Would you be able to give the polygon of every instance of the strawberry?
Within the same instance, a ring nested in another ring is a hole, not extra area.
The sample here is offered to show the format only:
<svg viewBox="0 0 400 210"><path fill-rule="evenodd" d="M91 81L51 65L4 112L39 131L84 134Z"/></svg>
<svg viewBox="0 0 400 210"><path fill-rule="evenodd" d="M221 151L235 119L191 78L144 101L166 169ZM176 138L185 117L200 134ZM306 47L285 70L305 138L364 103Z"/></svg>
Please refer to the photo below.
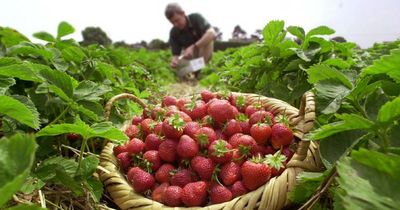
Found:
<svg viewBox="0 0 400 210"><path fill-rule="evenodd" d="M161 165L162 163L161 159L157 150L148 150L150 151L146 151L143 155L143 159L148 161L150 164L152 171L157 171Z"/></svg>
<svg viewBox="0 0 400 210"><path fill-rule="evenodd" d="M240 166L238 163L230 162L226 162L228 163L223 164L220 171L218 175L219 179L221 180L223 184L227 186L231 185L237 181L241 179Z"/></svg>
<svg viewBox="0 0 400 210"><path fill-rule="evenodd" d="M167 107L172 105L176 105L177 103L177 98L173 96L164 96L162 100L162 106L165 107L165 106Z"/></svg>
<svg viewBox="0 0 400 210"><path fill-rule="evenodd" d="M258 111L265 111L264 107L261 107L263 106L259 103L254 103L246 107L245 112L244 112L247 117L249 117L254 113Z"/></svg>
<svg viewBox="0 0 400 210"><path fill-rule="evenodd" d="M177 104L175 105L180 109L178 110L183 110L183 109L185 105L185 104L190 103L191 100L187 98L181 98L177 100Z"/></svg>
<svg viewBox="0 0 400 210"><path fill-rule="evenodd" d="M138 126L134 125L129 125L129 127L125 130L125 134L131 139L139 136L140 132L140 128L139 130Z"/></svg>
<svg viewBox="0 0 400 210"><path fill-rule="evenodd" d="M257 143L261 145L265 145L267 142L270 136L272 131L270 126L268 124L262 123L255 123L257 124L253 124L250 129L250 135L254 138Z"/></svg>
<svg viewBox="0 0 400 210"><path fill-rule="evenodd" d="M242 128L240 124L237 120L233 119L229 120L226 124L226 125L224 129L224 134L228 137L229 137L236 133L242 133Z"/></svg>
<svg viewBox="0 0 400 210"><path fill-rule="evenodd" d="M163 183L155 188L152 192L151 199L161 203L164 203L164 199L166 191L169 186L169 184L165 182L166 183Z"/></svg>
<svg viewBox="0 0 400 210"><path fill-rule="evenodd" d="M133 120L131 121L133 125L137 125L137 126L141 123L142 119L140 116L135 116L131 119Z"/></svg>
<svg viewBox="0 0 400 210"><path fill-rule="evenodd" d="M215 100L208 106L207 113L212 117L214 121L221 123L227 122L226 121L234 118L235 116L234 110L232 105L226 100Z"/></svg>
<svg viewBox="0 0 400 210"><path fill-rule="evenodd" d="M204 148L208 148L210 144L216 140L217 140L217 136L215 132L212 128L206 127L201 127L197 132L195 136L196 140L200 145L200 146Z"/></svg>
<svg viewBox="0 0 400 210"><path fill-rule="evenodd" d="M166 118L163 122L162 126L162 130L165 136L169 138L175 139L179 139L180 137L183 133L183 129L185 125L185 123L182 118L180 118L178 114L174 114L173 116Z"/></svg>
<svg viewBox="0 0 400 210"><path fill-rule="evenodd" d="M232 147L229 143L224 140L217 140L210 144L210 145L208 148L208 154L211 159L216 163L219 164L225 163L231 161L232 157Z"/></svg>
<svg viewBox="0 0 400 210"><path fill-rule="evenodd" d="M256 144L256 142L253 137L252 137L248 135L243 135L239 137L235 143L235 145L231 144L233 148L238 148L240 153L243 155L248 155L252 149Z"/></svg>
<svg viewBox="0 0 400 210"><path fill-rule="evenodd" d="M160 145L158 149L159 153L159 157L160 156L162 160L172 163L176 161L178 156L176 150L176 148L178 144L176 141L169 139L165 139Z"/></svg>
<svg viewBox="0 0 400 210"><path fill-rule="evenodd" d="M186 125L185 125L183 133L190 136L191 138L195 138L195 135L197 131L201 128L200 124L197 122L194 121L186 123Z"/></svg>
<svg viewBox="0 0 400 210"><path fill-rule="evenodd" d="M212 128L213 127L215 123L211 116L209 115L204 116L201 120L201 125L204 127L208 127Z"/></svg>
<svg viewBox="0 0 400 210"><path fill-rule="evenodd" d="M166 110L159 106L155 106L151 112L151 118L156 121L162 121L164 118L166 111Z"/></svg>
<svg viewBox="0 0 400 210"><path fill-rule="evenodd" d="M117 145L119 146L115 146L113 149L114 155L116 156L121 153L126 152L127 152L126 149L126 145Z"/></svg>
<svg viewBox="0 0 400 210"><path fill-rule="evenodd" d="M285 162L286 163L288 163L291 159L294 154L294 152L288 145L287 147L283 147L281 150L283 155L285 155L287 158Z"/></svg>
<svg viewBox="0 0 400 210"><path fill-rule="evenodd" d="M286 146L290 144L294 138L292 130L285 124L283 123L277 123L272 126L271 141L272 146L276 149L278 149L284 146Z"/></svg>
<svg viewBox="0 0 400 210"><path fill-rule="evenodd" d="M128 172L128 179L131 183L132 184L135 191L141 193L152 188L155 183L154 177L149 173L137 167L134 167ZM131 172L131 174L131 176L129 176L129 172ZM136 171L132 172L131 171L131 170L135 170Z"/></svg>
<svg viewBox="0 0 400 210"><path fill-rule="evenodd" d="M129 142L126 146L126 151L131 154L137 154L143 151L145 145L143 141L137 138L134 138L129 141Z"/></svg>
<svg viewBox="0 0 400 210"><path fill-rule="evenodd" d="M193 139L187 135L182 135L180 138L179 142L176 149L178 155L182 158L191 158L195 156L196 156L199 151L199 146L197 142Z"/></svg>
<svg viewBox="0 0 400 210"><path fill-rule="evenodd" d="M158 150L159 146L162 142L162 138L157 135L152 133L152 134L147 135L145 139L145 145L144 149L145 151L154 150Z"/></svg>
<svg viewBox="0 0 400 210"><path fill-rule="evenodd" d="M233 198L236 197L246 194L248 191L241 180L239 180L235 182L230 188L231 192L232 192Z"/></svg>
<svg viewBox="0 0 400 210"><path fill-rule="evenodd" d="M264 163L268 164L271 168L271 177L278 176L284 171L285 167L285 162L287 158L284 154L283 156L279 150L273 155L269 154L270 155L266 155L266 157Z"/></svg>
<svg viewBox="0 0 400 210"><path fill-rule="evenodd" d="M207 115L207 107L204 101L193 101L184 105L183 109L183 113L184 112L187 114L194 120L200 119Z"/></svg>
<svg viewBox="0 0 400 210"><path fill-rule="evenodd" d="M232 161L235 163L240 164L238 165L242 165L244 163L246 156L242 154L241 153L239 150L240 149L233 149Z"/></svg>
<svg viewBox="0 0 400 210"><path fill-rule="evenodd" d="M170 114L173 112L178 112L179 110L179 108L175 105L171 105L167 107L165 107L165 108L167 112L166 111L166 115L167 117L169 113Z"/></svg>
<svg viewBox="0 0 400 210"><path fill-rule="evenodd" d="M174 207L180 206L182 205L182 201L181 198L183 193L183 189L181 187L177 186L168 186L165 192L164 199L164 203L169 206Z"/></svg>
<svg viewBox="0 0 400 210"><path fill-rule="evenodd" d="M241 128L243 134L250 134L250 126L248 118L245 114L241 113L239 113L239 114L236 118L236 119L238 122Z"/></svg>
<svg viewBox="0 0 400 210"><path fill-rule="evenodd" d="M215 132L218 140L219 139L226 140L226 142L229 138L225 135L221 129L216 129Z"/></svg>
<svg viewBox="0 0 400 210"><path fill-rule="evenodd" d="M164 135L162 129L162 125L163 123L161 122L157 122L159 123L156 123L155 127L154 125L153 133L159 136L163 136Z"/></svg>
<svg viewBox="0 0 400 210"><path fill-rule="evenodd" d="M201 94L200 92L202 100L207 103L207 102L216 97L215 94L208 90L203 90L202 92L201 90Z"/></svg>
<svg viewBox="0 0 400 210"><path fill-rule="evenodd" d="M228 142L230 143L233 148L238 148L240 141L239 143L239 138L245 134L239 133L237 133L235 134L230 137Z"/></svg>
<svg viewBox="0 0 400 210"><path fill-rule="evenodd" d="M254 145L251 149L250 152L252 156L257 156L259 155L264 156L266 148L266 146L258 144Z"/></svg>
<svg viewBox="0 0 400 210"><path fill-rule="evenodd" d="M187 169L179 169L175 171L171 171L172 175L170 181L171 185L176 186L184 187L184 186L192 181L192 177L191 172Z"/></svg>
<svg viewBox="0 0 400 210"><path fill-rule="evenodd" d="M212 175L215 168L215 163L209 158L204 157L200 156L195 156L191 161L191 166L194 171L198 174L201 180L207 181L211 180Z"/></svg>
<svg viewBox="0 0 400 210"><path fill-rule="evenodd" d="M141 127L145 135L147 135L153 132L154 127L156 124L156 123L153 119L149 118L146 118L145 120L144 118L140 124Z"/></svg>
<svg viewBox="0 0 400 210"><path fill-rule="evenodd" d="M230 103L234 106L241 112L245 112L246 104L246 102L244 96L240 95L237 96L232 94L231 95L229 99Z"/></svg>
<svg viewBox="0 0 400 210"><path fill-rule="evenodd" d="M75 133L68 133L70 134L66 134L68 135L66 136L68 140L73 141L75 141L79 139L80 137L80 135Z"/></svg>
<svg viewBox="0 0 400 210"><path fill-rule="evenodd" d="M168 163L164 163L164 164L160 166L160 168L156 171L155 175L156 181L160 183L169 182L171 176L170 172L176 168L172 165Z"/></svg>
<svg viewBox="0 0 400 210"><path fill-rule="evenodd" d="M245 161L241 167L241 170L242 180L245 187L250 190L254 190L266 183L270 178L271 176L271 168L267 165L263 163L263 160L260 155L259 157L254 157L250 160Z"/></svg>
<svg viewBox="0 0 400 210"><path fill-rule="evenodd" d="M263 111L256 111L256 112L252 114L249 118L249 124L251 125L261 122L259 123L263 123L265 122L270 125L274 123L274 116L271 112Z"/></svg>
<svg viewBox="0 0 400 210"><path fill-rule="evenodd" d="M229 201L232 199L232 194L230 190L227 187L219 185L213 185L210 191L210 199L213 204L221 203Z"/></svg>
<svg viewBox="0 0 400 210"><path fill-rule="evenodd" d="M193 182L188 184L183 188L182 201L185 205L189 207L200 206L204 205L207 201L207 186L206 182L202 181L197 181L199 182Z"/></svg>
<svg viewBox="0 0 400 210"><path fill-rule="evenodd" d="M132 157L131 156L128 152L123 152L119 154L118 153L117 158L118 160L120 165L125 172L129 167L130 166Z"/></svg>

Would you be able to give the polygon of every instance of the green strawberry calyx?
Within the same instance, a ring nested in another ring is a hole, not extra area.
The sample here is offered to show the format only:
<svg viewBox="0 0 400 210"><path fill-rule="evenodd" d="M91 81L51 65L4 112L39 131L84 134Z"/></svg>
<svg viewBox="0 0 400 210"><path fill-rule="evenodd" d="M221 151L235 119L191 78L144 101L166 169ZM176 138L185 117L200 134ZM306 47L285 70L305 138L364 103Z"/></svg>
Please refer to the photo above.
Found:
<svg viewBox="0 0 400 210"><path fill-rule="evenodd" d="M285 155L281 154L281 152L279 149L274 155L270 154L267 155L266 154L264 163L265 163L274 168L278 170L283 167L284 167L284 162L286 161L287 157Z"/></svg>

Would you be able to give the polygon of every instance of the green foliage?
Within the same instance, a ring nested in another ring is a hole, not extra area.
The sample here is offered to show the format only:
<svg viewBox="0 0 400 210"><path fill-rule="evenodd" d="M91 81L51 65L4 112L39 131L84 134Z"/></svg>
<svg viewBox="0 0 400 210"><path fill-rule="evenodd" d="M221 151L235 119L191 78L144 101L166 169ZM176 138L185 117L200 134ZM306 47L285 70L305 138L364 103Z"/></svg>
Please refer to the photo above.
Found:
<svg viewBox="0 0 400 210"><path fill-rule="evenodd" d="M34 136L30 135L17 134L9 138L4 137L0 139L0 169L1 167L0 176L0 207L4 205L12 196L15 192L19 191L29 173L34 161L36 148L37 147Z"/></svg>

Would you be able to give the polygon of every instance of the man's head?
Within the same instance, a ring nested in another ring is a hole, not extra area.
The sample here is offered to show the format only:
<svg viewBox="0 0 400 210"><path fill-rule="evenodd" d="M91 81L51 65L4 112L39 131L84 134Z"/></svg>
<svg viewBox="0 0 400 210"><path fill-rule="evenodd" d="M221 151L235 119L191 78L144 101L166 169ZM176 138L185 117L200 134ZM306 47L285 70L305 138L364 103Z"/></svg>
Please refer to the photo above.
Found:
<svg viewBox="0 0 400 210"><path fill-rule="evenodd" d="M166 17L171 23L175 27L182 30L183 29L186 27L187 22L185 13L180 6L176 3L172 3L168 4L165 10L165 15Z"/></svg>

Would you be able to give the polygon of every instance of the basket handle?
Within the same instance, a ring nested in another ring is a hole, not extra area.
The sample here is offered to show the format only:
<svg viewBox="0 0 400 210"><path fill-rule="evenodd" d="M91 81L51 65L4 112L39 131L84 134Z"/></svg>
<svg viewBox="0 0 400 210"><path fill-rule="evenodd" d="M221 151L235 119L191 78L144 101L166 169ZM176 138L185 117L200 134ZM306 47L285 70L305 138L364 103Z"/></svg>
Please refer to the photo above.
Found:
<svg viewBox="0 0 400 210"><path fill-rule="evenodd" d="M146 108L146 104L140 99L134 95L129 93L122 93L113 97L106 103L104 111L104 117L107 122L109 119L112 107L115 102L121 99L129 99L137 103L143 107L144 108Z"/></svg>
<svg viewBox="0 0 400 210"><path fill-rule="evenodd" d="M292 157L296 160L302 161L306 158L308 150L310 143L310 141L304 141L303 138L304 134L310 131L313 127L316 115L315 112L315 95L311 91L307 91L307 92L303 94L299 110L299 118L301 119L296 127L300 132L301 134L301 141L300 141L296 151L296 156Z"/></svg>

